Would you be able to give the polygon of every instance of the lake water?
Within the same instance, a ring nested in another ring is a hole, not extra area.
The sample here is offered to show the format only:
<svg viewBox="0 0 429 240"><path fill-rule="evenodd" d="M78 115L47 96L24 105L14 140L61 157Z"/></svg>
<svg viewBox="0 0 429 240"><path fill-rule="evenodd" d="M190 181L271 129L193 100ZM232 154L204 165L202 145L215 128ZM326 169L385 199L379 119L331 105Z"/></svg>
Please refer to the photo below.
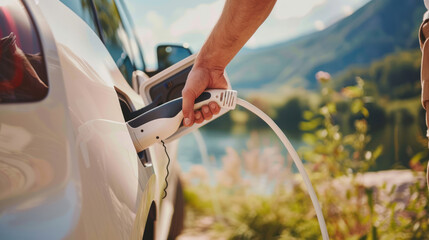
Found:
<svg viewBox="0 0 429 240"><path fill-rule="evenodd" d="M210 157L215 159L214 163L217 167L221 167L221 160L226 154L226 148L230 147L240 153L244 150L248 149L247 145L253 135L253 140L257 139L261 144L261 148L269 146L279 146L282 150L282 154L286 157L287 151L274 133L268 130L253 131L252 133L248 131L247 132L235 134L225 131L207 130L201 127L200 131L206 145L208 154ZM180 139L179 143L178 160L183 171L188 172L192 165L199 164L203 164L201 155L195 136L192 134L188 134ZM293 146L297 149L304 144L300 139L291 139L290 140Z"/></svg>
<svg viewBox="0 0 429 240"><path fill-rule="evenodd" d="M366 148L373 150L379 145L383 145L383 152L377 160L375 165L371 170L385 170L395 168L408 168L410 159L416 154L422 151L427 151L425 146L421 142L427 142L426 137L422 135L422 131L418 124L412 123L413 124L397 125L388 124L370 133L372 140ZM226 148L230 147L236 150L239 154L244 150L248 149L247 144L251 138L255 131L262 147L273 146L279 146L282 151L282 155L286 157L287 151L272 131L268 130L248 130L238 134L234 134L227 131L199 128L207 148L208 154L215 161L210 161L214 166L221 167L221 160L226 154ZM178 159L184 172L188 172L192 165L197 164L203 164L201 155L197 143L193 134L188 134L180 139L179 144ZM298 150L302 146L306 144L298 137L295 138L288 136L294 148Z"/></svg>

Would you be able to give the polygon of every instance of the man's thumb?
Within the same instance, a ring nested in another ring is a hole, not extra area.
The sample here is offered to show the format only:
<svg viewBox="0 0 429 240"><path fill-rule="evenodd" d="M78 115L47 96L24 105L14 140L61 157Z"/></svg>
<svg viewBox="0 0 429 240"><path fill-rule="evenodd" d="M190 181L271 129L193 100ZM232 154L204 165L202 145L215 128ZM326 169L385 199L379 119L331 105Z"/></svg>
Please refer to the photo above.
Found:
<svg viewBox="0 0 429 240"><path fill-rule="evenodd" d="M186 126L191 126L194 121L194 104L196 97L194 93L186 88L184 88L182 92L183 101L182 102L182 109L184 117L183 124Z"/></svg>

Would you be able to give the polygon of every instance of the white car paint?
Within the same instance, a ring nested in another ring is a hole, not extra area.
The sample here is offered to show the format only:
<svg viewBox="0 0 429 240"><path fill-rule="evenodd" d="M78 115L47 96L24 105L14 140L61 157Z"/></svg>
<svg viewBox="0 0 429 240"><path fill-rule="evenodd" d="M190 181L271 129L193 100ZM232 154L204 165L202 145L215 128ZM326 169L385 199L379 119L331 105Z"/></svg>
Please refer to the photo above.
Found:
<svg viewBox="0 0 429 240"><path fill-rule="evenodd" d="M25 0L26 4L38 29L48 71L49 93L46 98L38 102L0 105L0 176L7 178L7 183L1 183L0 196L0 239L141 239L151 204L156 203L158 221L156 235L158 239L166 239L173 211L174 187L178 177L177 166L174 161L176 145L172 144L169 152L173 161L167 198L162 200L167 159L161 145L152 146L149 150L153 165L145 167L141 164L126 127L115 90L125 94L135 110L144 106L142 99L126 82L98 36L74 13L57 0Z"/></svg>

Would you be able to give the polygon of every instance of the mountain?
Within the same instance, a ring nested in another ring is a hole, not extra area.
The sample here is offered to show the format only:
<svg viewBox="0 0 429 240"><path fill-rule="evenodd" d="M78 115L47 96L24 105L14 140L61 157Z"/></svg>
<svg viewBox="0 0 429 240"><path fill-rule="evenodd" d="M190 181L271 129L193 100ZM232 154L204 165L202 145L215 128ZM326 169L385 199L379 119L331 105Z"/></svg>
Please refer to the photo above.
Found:
<svg viewBox="0 0 429 240"><path fill-rule="evenodd" d="M251 51L247 50L238 54L236 58L231 62L227 70L233 86L236 90L260 88L273 89L285 84L292 87L304 87L313 90L316 86L315 73L321 70L329 72L334 75L352 66L367 66L376 60L382 59L386 55L404 50L415 49L419 48L417 35L423 14L426 10L422 0L372 0L353 14L334 24L325 30L317 32L283 43Z"/></svg>
<svg viewBox="0 0 429 240"><path fill-rule="evenodd" d="M420 63L421 53L419 48L414 50L407 50L393 53L388 55L382 59L372 62L370 66L366 67L350 67L346 70L337 74L334 82L333 80L332 85L336 90L340 90L345 86L356 85L356 76L358 76L365 80L365 87L366 93L374 97L379 96L386 97L390 100L400 100L417 97L421 94L420 71ZM420 108L420 105L416 107Z"/></svg>

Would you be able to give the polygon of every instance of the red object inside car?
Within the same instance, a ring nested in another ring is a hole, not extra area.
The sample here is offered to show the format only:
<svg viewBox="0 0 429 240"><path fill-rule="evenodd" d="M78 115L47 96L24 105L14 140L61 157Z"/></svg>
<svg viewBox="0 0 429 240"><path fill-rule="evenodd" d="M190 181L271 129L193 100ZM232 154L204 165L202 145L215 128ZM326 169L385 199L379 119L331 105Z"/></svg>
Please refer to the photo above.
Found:
<svg viewBox="0 0 429 240"><path fill-rule="evenodd" d="M36 30L31 19L21 2L13 1L8 1L6 5L0 7L0 103L17 102L29 102L41 100L47 95L48 89L48 84L45 64L42 51Z"/></svg>

